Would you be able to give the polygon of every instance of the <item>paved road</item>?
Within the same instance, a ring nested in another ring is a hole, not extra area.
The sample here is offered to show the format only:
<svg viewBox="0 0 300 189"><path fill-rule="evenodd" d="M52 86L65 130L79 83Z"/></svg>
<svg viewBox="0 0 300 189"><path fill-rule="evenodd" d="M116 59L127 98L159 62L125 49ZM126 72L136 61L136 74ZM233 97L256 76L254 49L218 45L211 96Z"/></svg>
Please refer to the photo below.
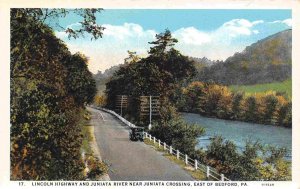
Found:
<svg viewBox="0 0 300 189"><path fill-rule="evenodd" d="M124 124L111 115L105 112L91 108L87 108L92 114L91 122L95 127L95 135L97 143L100 149L100 153L103 161L104 161L110 165L109 175L112 181L116 181L123 180L121 181L142 180L146 181L153 180L162 180L160 181L175 180L181 181L188 180L193 180L193 178L185 171L176 164L163 157L162 154L156 151L149 146L141 142L133 142L129 140L128 129Z"/></svg>

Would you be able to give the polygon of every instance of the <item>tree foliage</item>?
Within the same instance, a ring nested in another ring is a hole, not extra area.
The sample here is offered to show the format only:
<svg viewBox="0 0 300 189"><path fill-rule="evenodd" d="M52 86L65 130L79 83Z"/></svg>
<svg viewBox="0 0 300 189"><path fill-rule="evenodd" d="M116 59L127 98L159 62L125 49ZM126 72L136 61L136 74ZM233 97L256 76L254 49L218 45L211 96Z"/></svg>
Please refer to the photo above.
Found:
<svg viewBox="0 0 300 189"><path fill-rule="evenodd" d="M181 119L180 120L179 115L177 119L176 118L172 116L172 119L169 120L163 123L159 122L159 121L154 123L153 127L150 131L150 133L154 136L170 145L174 148L179 150L183 153L187 154L191 156L194 154L195 148L198 143L197 137L198 138L205 133L204 129L196 125L192 125L185 122Z"/></svg>
<svg viewBox="0 0 300 189"><path fill-rule="evenodd" d="M106 96L105 95L101 95L100 97L100 95L96 95L94 99L94 102L96 106L105 107L107 103L106 100Z"/></svg>
<svg viewBox="0 0 300 189"><path fill-rule="evenodd" d="M290 127L292 126L291 108L291 104L282 94L271 91L263 93L259 93L252 95L248 95L238 92L231 92L228 87L212 83L192 82L186 87L182 89L182 99L179 108L182 110L189 112L199 113L206 116L210 116L219 118L245 121L249 122L283 126Z"/></svg>
<svg viewBox="0 0 300 189"><path fill-rule="evenodd" d="M261 180L276 181L291 180L291 167L289 162L283 158L286 154L286 150L282 148L277 148L269 146L263 146L258 142L254 142L246 141L245 148L239 151L235 144L230 141L226 140L219 136L216 136L212 141L207 150L200 156L204 156L203 161L209 165L213 167L218 171L226 175L229 179L233 180L256 181Z"/></svg>
<svg viewBox="0 0 300 189"><path fill-rule="evenodd" d="M189 125L179 118L177 111L171 98L175 91L178 90L181 83L191 78L195 75L195 68L192 61L172 47L177 43L177 39L173 38L170 31L167 30L163 33L156 35L156 40L148 43L155 45L150 48L148 57L143 58L137 57L137 55L133 52L128 51L129 57L125 59L125 62L106 85L107 105L110 108L114 108L117 95L127 95L131 98L129 107L126 111L127 113L126 117L138 124L144 126L149 124L148 117L139 115L140 105L139 96L160 96L160 101L159 116L153 117L153 128L150 132L155 136L182 151L191 154L194 150L197 143L197 139L204 131L200 127Z"/></svg>
<svg viewBox="0 0 300 189"><path fill-rule="evenodd" d="M182 93L184 97L184 99L181 105L181 108L186 111L189 112L193 112L195 113L199 111L199 98L201 98L204 94L204 83L200 82L191 82L187 87L182 89Z"/></svg>
<svg viewBox="0 0 300 189"><path fill-rule="evenodd" d="M87 59L78 54L72 55L64 43L55 37L51 28L44 24L45 19L52 15L58 15L67 13L62 9L57 10L33 9L11 9L11 16L11 119L11 180L77 180L82 179L83 163L81 159L80 149L82 136L79 124L81 109L85 103L91 103L96 89L91 74L87 69Z"/></svg>
<svg viewBox="0 0 300 189"><path fill-rule="evenodd" d="M139 114L134 113L139 109L139 97L145 95L147 96L152 95L161 97L162 106L169 103L170 97L178 87L178 84L191 77L195 74L195 69L192 62L185 56L175 49L173 47L177 40L173 38L169 30L167 30L163 33L156 35L156 41L155 41L149 43L155 45L150 48L149 55L145 58L140 58L134 53L129 51L129 57L125 59L126 64L122 65L118 71L116 71L110 81L106 84L107 106L112 109L114 108L117 95L128 95L133 99L130 107L132 111L128 110L129 114L131 114L132 119L138 120L140 119Z"/></svg>

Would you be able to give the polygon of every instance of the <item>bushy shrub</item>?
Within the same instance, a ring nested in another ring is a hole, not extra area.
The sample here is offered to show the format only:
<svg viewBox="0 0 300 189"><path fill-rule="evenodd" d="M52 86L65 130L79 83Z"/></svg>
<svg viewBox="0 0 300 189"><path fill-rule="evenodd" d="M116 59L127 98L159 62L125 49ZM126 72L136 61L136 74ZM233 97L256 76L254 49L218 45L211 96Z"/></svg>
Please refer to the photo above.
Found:
<svg viewBox="0 0 300 189"><path fill-rule="evenodd" d="M90 180L98 180L100 176L104 175L103 174L107 173L108 170L106 164L103 164L105 163L99 161L99 159L94 157L95 156L88 156L87 160L87 165L89 169L89 171L87 173L87 178Z"/></svg>
<svg viewBox="0 0 300 189"><path fill-rule="evenodd" d="M239 155L237 151L237 149L234 143L229 141L225 141L222 137L218 136L213 139L206 152L205 162L209 165L215 168L220 172L226 175L230 175L235 174L236 169L235 168L236 164L239 160Z"/></svg>
<svg viewBox="0 0 300 189"><path fill-rule="evenodd" d="M184 153L189 154L193 154L196 146L198 142L197 138L204 134L204 129L196 125L192 125L185 122L177 113L175 108L170 105L168 106L163 106L162 111L161 109L162 119L158 120L159 121L154 122L153 127L150 131L150 134L163 141Z"/></svg>
<svg viewBox="0 0 300 189"><path fill-rule="evenodd" d="M267 146L263 146L258 142L254 142L247 141L244 149L238 151L236 146L231 141L225 140L221 137L217 136L212 141L204 155L204 163L205 163L213 167L218 171L226 175L229 179L234 180L245 180L249 181L268 180L278 181L279 180L291 180L291 164L287 160L283 159L286 154L286 150L282 148L278 148Z"/></svg>

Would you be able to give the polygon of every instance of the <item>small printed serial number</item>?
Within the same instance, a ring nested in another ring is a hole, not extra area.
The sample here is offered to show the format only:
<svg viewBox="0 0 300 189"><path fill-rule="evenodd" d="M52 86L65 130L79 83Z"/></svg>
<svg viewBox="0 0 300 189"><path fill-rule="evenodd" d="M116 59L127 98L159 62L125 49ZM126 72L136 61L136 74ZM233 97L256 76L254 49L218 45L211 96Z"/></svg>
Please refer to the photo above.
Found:
<svg viewBox="0 0 300 189"><path fill-rule="evenodd" d="M271 187L272 186L273 188L274 184L275 183L262 183L262 186L270 186Z"/></svg>

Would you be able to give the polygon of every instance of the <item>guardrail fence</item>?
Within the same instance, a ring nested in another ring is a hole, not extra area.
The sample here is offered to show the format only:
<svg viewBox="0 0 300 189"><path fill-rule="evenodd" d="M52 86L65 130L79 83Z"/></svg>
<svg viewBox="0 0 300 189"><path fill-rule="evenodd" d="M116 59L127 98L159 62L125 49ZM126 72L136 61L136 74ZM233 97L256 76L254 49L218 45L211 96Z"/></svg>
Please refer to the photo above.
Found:
<svg viewBox="0 0 300 189"><path fill-rule="evenodd" d="M174 155L177 159L182 160L184 161L186 165L189 165L195 169L193 170L199 170L206 174L207 179L212 179L218 181L230 181L229 179L224 176L224 174L221 174L217 172L217 170L209 166L200 163L199 160L193 159L192 159L186 154L181 153L179 150L177 150L158 139L146 132L144 132L144 138L147 138L155 144L157 143L159 147L163 146L164 151L168 152L169 154ZM137 126L128 121L115 112L114 111L103 108L95 108L102 110L111 114L115 116L120 120L126 125L129 127L137 127Z"/></svg>
<svg viewBox="0 0 300 189"><path fill-rule="evenodd" d="M167 145L166 143L156 139L155 137L146 132L144 132L144 138L147 138L155 144L158 144L159 147L163 146L164 151L168 152L169 154L174 155L177 159L182 160L184 161L186 165L189 165L195 169L193 170L199 170L206 174L206 177L217 181L230 181L229 179L224 176L224 174L219 174L216 169L213 168L209 166L201 164L198 160L190 158L187 154L184 154L180 152L181 151L175 149L171 146Z"/></svg>

